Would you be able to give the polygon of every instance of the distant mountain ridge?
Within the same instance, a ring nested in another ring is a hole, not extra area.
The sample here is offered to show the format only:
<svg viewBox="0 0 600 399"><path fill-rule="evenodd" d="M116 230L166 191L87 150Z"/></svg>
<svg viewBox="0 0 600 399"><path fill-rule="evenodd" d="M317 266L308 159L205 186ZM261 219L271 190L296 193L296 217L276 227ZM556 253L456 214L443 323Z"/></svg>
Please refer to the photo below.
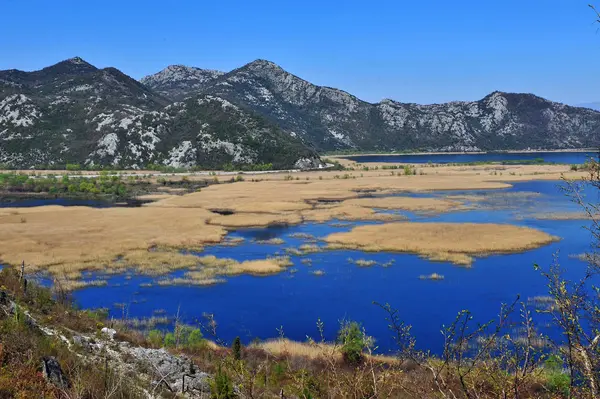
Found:
<svg viewBox="0 0 600 399"><path fill-rule="evenodd" d="M276 64L266 60L256 60L235 70L217 75L195 87L189 87L187 92L177 92L178 96L204 93L218 96L261 115L296 137L324 151L346 149L369 150L473 151L488 150L566 149L570 148L593 147L600 145L600 113L587 109L570 106L546 100L531 94L494 92L479 101L424 105L403 103L388 99L372 104L342 90L312 84L284 70ZM160 91L169 81L158 84L151 83L150 78L143 78L150 88Z"/></svg>
<svg viewBox="0 0 600 399"><path fill-rule="evenodd" d="M596 111L600 111L600 102L591 102L593 103L588 103L578 104L575 106L579 107L588 108Z"/></svg>
<svg viewBox="0 0 600 399"><path fill-rule="evenodd" d="M347 149L372 150L459 151L553 149L596 147L600 144L600 112L549 101L531 94L494 92L478 101L427 105L409 104L387 99L377 103L369 103L339 89L315 85L286 71L276 64L266 60L257 60L228 72L173 65L138 82L115 68L99 69L76 56L38 71L28 72L13 70L0 71L0 163L23 167L67 163L98 164L140 168L150 163L174 166L218 168L228 165L272 164L274 168L317 167L322 164L316 152Z"/></svg>
<svg viewBox="0 0 600 399"><path fill-rule="evenodd" d="M177 167L221 168L229 164L245 167L258 164L272 164L273 168L317 167L322 164L315 152L299 140L258 115L237 106L218 96L201 94L176 102L113 68L99 69L77 57L34 72L26 72L14 70L0 71L0 163L18 167L72 163L91 165L115 165L126 167L140 168L151 163ZM202 79L202 72L195 71L193 76L178 74L169 76L169 82L173 83L175 75L181 83L191 79Z"/></svg>

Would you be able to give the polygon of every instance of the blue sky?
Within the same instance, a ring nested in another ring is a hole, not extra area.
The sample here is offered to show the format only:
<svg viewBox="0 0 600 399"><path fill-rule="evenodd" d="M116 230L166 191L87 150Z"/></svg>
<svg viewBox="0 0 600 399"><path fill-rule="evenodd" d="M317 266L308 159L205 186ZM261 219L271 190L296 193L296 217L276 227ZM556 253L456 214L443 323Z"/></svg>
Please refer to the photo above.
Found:
<svg viewBox="0 0 600 399"><path fill-rule="evenodd" d="M600 60L600 24L594 24L594 12L586 5L597 0L412 0L378 1L330 0L279 1L243 0L173 0L168 2L151 0L90 1L72 0L0 0L0 69L34 70L77 55L99 67L114 66L137 79L173 63L228 71L258 58L271 60L291 72L314 83L340 88L371 102L387 98L408 102L426 103L480 99L493 90L531 92L553 100L574 104L600 100L600 82L597 77Z"/></svg>

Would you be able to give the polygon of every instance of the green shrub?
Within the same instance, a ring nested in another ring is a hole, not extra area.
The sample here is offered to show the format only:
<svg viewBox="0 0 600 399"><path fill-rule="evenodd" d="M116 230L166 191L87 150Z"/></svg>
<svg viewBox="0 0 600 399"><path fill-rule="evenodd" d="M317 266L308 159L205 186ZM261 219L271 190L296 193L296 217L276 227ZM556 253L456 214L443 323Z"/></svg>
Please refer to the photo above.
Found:
<svg viewBox="0 0 600 399"><path fill-rule="evenodd" d="M563 371L563 361L558 355L551 355L544 363L545 377L546 381L544 385L550 392L562 394L565 397L569 397L570 389L570 376Z"/></svg>
<svg viewBox="0 0 600 399"><path fill-rule="evenodd" d="M166 333L164 337L164 346L167 347L175 347L176 345L176 341L174 333Z"/></svg>
<svg viewBox="0 0 600 399"><path fill-rule="evenodd" d="M241 358L241 341L239 336L235 338L232 345L232 350L233 356L235 360L240 360Z"/></svg>
<svg viewBox="0 0 600 399"><path fill-rule="evenodd" d="M228 375L223 372L220 364L211 383L211 398L216 399L231 399L236 397L233 390L232 383Z"/></svg>
<svg viewBox="0 0 600 399"><path fill-rule="evenodd" d="M78 164L66 164L65 170L66 169L68 171L77 171L81 170L81 166Z"/></svg>
<svg viewBox="0 0 600 399"><path fill-rule="evenodd" d="M205 346L206 342L200 329L187 326L182 326L184 327L180 327L180 337L179 342L180 346L185 347L191 349L199 349Z"/></svg>
<svg viewBox="0 0 600 399"><path fill-rule="evenodd" d="M161 347L163 344L164 339L163 334L160 330L151 330L148 334L148 341L155 347Z"/></svg>
<svg viewBox="0 0 600 399"><path fill-rule="evenodd" d="M344 322L338 333L337 338L338 344L340 344L343 357L346 363L354 365L359 364L362 360L363 356L362 355L363 348L365 347L366 341L364 333L359 323L355 322Z"/></svg>

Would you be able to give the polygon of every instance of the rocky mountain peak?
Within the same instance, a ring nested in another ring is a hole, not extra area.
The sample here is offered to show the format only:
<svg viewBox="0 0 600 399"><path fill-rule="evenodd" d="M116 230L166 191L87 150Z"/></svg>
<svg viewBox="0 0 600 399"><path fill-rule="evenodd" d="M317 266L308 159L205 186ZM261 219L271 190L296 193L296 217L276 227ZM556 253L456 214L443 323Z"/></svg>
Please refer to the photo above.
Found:
<svg viewBox="0 0 600 399"><path fill-rule="evenodd" d="M170 65L159 72L155 74L147 76L141 79L141 82L145 84L160 84L194 80L203 82L215 78L224 74L224 72L208 69L203 69L195 67L190 67L183 65Z"/></svg>
<svg viewBox="0 0 600 399"><path fill-rule="evenodd" d="M224 72L208 69L204 69L182 65L170 65L159 72L155 74L147 76L141 79L140 82L151 89L156 91L165 96L175 100L180 100L190 95L196 94L208 84L212 82L224 74Z"/></svg>
<svg viewBox="0 0 600 399"><path fill-rule="evenodd" d="M67 59L45 68L40 71L37 71L39 75L49 76L56 75L78 75L93 72L98 70L96 67L79 57L72 57L74 58Z"/></svg>
<svg viewBox="0 0 600 399"><path fill-rule="evenodd" d="M245 65L244 69L245 68L256 70L262 70L266 69L271 70L278 70L283 71L283 70L280 66L273 62L268 60L262 59L257 59Z"/></svg>
<svg viewBox="0 0 600 399"><path fill-rule="evenodd" d="M64 61L67 62L77 65L92 65L88 63L80 57L78 56L77 56L66 60Z"/></svg>

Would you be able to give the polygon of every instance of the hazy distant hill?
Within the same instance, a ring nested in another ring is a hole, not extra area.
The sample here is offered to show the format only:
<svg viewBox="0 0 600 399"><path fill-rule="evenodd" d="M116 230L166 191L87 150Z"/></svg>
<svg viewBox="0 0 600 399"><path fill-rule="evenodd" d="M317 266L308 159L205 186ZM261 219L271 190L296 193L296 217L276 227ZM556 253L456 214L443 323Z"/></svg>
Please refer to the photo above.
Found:
<svg viewBox="0 0 600 399"><path fill-rule="evenodd" d="M576 106L592 109L598 111L600 111L600 102L593 102L591 103L587 103L579 104Z"/></svg>

